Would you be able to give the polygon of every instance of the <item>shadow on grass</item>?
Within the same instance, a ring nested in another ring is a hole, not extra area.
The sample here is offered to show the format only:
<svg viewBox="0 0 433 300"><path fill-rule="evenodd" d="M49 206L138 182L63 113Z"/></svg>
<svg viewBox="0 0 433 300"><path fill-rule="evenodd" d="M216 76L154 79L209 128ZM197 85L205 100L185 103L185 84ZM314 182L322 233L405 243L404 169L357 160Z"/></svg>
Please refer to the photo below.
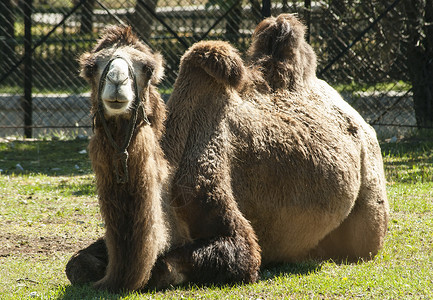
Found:
<svg viewBox="0 0 433 300"><path fill-rule="evenodd" d="M398 157L402 157L415 160L422 160L426 158L426 154L430 153L433 149L433 136L431 137L417 137L409 138L399 141L395 143L382 143L380 144L382 152L384 156Z"/></svg>
<svg viewBox="0 0 433 300"><path fill-rule="evenodd" d="M294 263L280 264L266 267L261 270L261 275L260 280L265 280L270 279L284 275L306 275L320 271L322 266L322 262L319 262L311 260L311 261L302 262L298 263Z"/></svg>
<svg viewBox="0 0 433 300"><path fill-rule="evenodd" d="M112 299L127 298L133 295L141 295L145 297L150 297L155 296L155 293L169 293L175 290L179 292L197 291L205 289L220 290L218 289L225 290L229 287L239 287L245 284L240 283L224 284L201 284L188 283L164 289L158 291L145 289L140 292L134 292L112 293L105 291L100 291L96 290L90 285L68 285L61 288L61 290L56 299L62 300L71 299ZM322 262L308 261L307 262L292 264L284 264L268 267L261 270L261 275L259 281L263 281L281 276L290 275L306 275L321 271Z"/></svg>
<svg viewBox="0 0 433 300"><path fill-rule="evenodd" d="M427 182L433 180L433 166L432 162L433 154L433 130L428 131L422 131L418 134L392 143L381 143L381 148L383 156L384 165L386 178L388 182L408 183Z"/></svg>
<svg viewBox="0 0 433 300"><path fill-rule="evenodd" d="M0 167L2 174L38 174L50 176L73 176L84 175L92 173L91 165L87 151L88 140L75 139L63 141L58 140L54 141L18 141L4 142L0 143Z"/></svg>
<svg viewBox="0 0 433 300"><path fill-rule="evenodd" d="M83 299L81 300L90 299L118 299L131 294L129 293L120 293L116 294L105 291L99 291L95 289L90 285L67 285L62 287L60 292L55 299L62 300L70 300Z"/></svg>

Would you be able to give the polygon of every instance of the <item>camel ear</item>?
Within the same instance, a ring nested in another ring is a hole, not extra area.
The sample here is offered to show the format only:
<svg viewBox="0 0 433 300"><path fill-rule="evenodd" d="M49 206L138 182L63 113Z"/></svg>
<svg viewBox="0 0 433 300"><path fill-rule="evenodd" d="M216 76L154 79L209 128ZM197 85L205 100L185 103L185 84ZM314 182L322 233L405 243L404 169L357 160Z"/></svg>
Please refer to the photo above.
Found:
<svg viewBox="0 0 433 300"><path fill-rule="evenodd" d="M164 61L162 55L159 53L151 53L149 52L145 59L142 61L143 65L142 70L141 70L143 75L146 82L150 82L152 84L156 84L160 83L160 82L164 76Z"/></svg>
<svg viewBox="0 0 433 300"><path fill-rule="evenodd" d="M205 72L217 80L233 87L238 87L243 81L246 72L244 64L236 49L226 42L220 41L202 41L195 44L186 52L181 61L181 68L185 68L189 65L202 68Z"/></svg>
<svg viewBox="0 0 433 300"><path fill-rule="evenodd" d="M153 54L154 62L151 67L152 70L151 79L152 84L159 84L164 76L164 61L163 56L159 53L155 53Z"/></svg>
<svg viewBox="0 0 433 300"><path fill-rule="evenodd" d="M96 61L93 56L90 52L85 52L80 56L78 60L80 67L80 76L88 81L90 81L94 74L96 69Z"/></svg>

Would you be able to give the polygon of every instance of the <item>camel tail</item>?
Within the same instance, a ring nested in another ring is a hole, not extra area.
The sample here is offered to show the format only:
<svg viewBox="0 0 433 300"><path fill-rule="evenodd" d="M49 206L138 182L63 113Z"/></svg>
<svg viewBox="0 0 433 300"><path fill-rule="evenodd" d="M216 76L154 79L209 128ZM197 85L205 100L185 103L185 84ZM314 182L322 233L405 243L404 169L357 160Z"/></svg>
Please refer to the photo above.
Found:
<svg viewBox="0 0 433 300"><path fill-rule="evenodd" d="M185 72L195 72L191 69L197 68L197 67L202 69L209 75L221 83L229 86L236 87L240 86L244 79L246 73L244 64L236 49L232 47L229 43L221 41L202 41L193 45L185 54L182 58L181 67Z"/></svg>

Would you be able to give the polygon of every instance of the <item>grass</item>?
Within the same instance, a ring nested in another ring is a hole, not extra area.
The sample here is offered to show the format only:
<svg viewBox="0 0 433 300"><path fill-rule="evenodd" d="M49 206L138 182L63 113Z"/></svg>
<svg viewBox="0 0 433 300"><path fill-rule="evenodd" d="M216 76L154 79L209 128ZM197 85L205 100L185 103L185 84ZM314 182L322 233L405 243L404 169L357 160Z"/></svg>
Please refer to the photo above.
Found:
<svg viewBox="0 0 433 300"><path fill-rule="evenodd" d="M65 265L72 253L85 246L104 233L94 188L94 181L87 154L82 152L87 146L87 140L64 140L4 141L0 143L0 233L0 299L206 299L212 298L233 299L330 299L360 298L365 299L425 299L433 295L433 206L433 138L429 135L423 135L391 143L382 143L382 147L388 184L387 188L391 211L389 230L383 250L371 261L354 264L337 264L331 261L282 265L262 270L260 281L255 284L215 287L181 286L161 292L146 294L131 293L125 294L113 294L95 291L89 286L70 286L64 272ZM16 164L21 164L22 169L17 169Z"/></svg>
<svg viewBox="0 0 433 300"><path fill-rule="evenodd" d="M365 92L387 92L391 91L400 92L406 92L412 87L411 84L403 81L392 81L390 82L385 82L373 84L365 84L354 82L349 83L345 84L337 84L332 86L339 92L342 93L346 92L347 93L355 93L360 91Z"/></svg>

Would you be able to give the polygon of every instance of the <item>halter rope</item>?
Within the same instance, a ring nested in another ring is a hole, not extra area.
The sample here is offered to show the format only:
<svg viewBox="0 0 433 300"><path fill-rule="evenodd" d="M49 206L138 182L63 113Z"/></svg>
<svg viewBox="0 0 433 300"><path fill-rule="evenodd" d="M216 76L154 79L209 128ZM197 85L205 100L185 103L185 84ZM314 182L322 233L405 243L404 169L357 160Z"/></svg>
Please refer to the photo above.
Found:
<svg viewBox="0 0 433 300"><path fill-rule="evenodd" d="M98 91L98 108L93 117L93 126L96 122L96 115L98 115L100 119L109 142L116 152L113 163L115 168L116 180L118 184L124 184L129 181L128 160L129 155L127 149L131 141L136 125L138 117L138 112L140 112L140 116L143 121L149 125L150 123L145 112L143 103L140 99L138 92L138 88L134 71L129 62L120 56L115 56L108 62L103 71L99 82ZM122 146L119 146L114 139L108 127L108 125L104 115L104 109L101 97L102 91L105 85L106 78L111 64L117 58L123 59L128 64L129 75L132 77L135 97L132 109L132 113L129 124L127 135L126 135ZM123 176L121 173L119 166L119 161L123 170ZM150 82L150 78L149 77L148 86Z"/></svg>

